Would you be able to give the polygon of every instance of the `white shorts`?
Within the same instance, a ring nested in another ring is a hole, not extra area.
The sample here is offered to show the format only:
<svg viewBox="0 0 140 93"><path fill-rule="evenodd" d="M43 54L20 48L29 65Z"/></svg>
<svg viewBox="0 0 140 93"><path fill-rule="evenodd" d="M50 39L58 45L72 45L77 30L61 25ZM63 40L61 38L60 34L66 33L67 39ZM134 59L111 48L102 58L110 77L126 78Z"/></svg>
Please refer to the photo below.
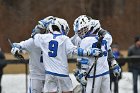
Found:
<svg viewBox="0 0 140 93"><path fill-rule="evenodd" d="M47 73L45 80L44 91L45 93L48 92L56 92L60 91L58 92L63 91L64 92L73 91L72 79L71 81L70 77L64 77L56 76L48 74Z"/></svg>
<svg viewBox="0 0 140 93"><path fill-rule="evenodd" d="M106 75L98 77L95 78L94 91L94 93L111 93L110 86L110 78L109 74ZM91 93L92 86L93 80L93 78L88 78L87 83L86 89L86 93Z"/></svg>
<svg viewBox="0 0 140 93"><path fill-rule="evenodd" d="M28 93L42 93L44 86L44 84L45 80L31 79L29 79L28 82Z"/></svg>

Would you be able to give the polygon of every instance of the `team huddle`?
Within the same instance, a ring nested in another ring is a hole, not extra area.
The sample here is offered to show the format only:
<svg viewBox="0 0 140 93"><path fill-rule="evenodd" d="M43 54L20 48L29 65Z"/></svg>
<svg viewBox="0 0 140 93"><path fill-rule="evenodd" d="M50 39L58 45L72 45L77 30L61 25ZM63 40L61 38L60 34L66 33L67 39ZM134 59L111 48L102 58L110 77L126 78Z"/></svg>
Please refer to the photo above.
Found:
<svg viewBox="0 0 140 93"><path fill-rule="evenodd" d="M12 46L11 52L14 56L15 55L25 52L29 52L29 76L28 93L73 93L73 87L72 82L69 76L68 63L68 56L71 57L74 55L77 55L77 67L75 71L74 70L74 74L78 82L83 86L81 92L82 93L111 93L110 86L109 67L108 62L111 62L111 69L113 69L113 72L116 77L120 74L121 70L114 57L111 50L112 36L106 30L102 29L99 20L92 19L91 17L84 15L82 15L77 18L76 18L74 22L73 27L75 34L73 37L69 38L68 35L69 29L70 31L67 21L61 18L56 17L52 16L49 16L39 21L38 22L38 23L33 30L31 36L32 37L27 40L23 41L19 43L13 43L13 48Z"/></svg>

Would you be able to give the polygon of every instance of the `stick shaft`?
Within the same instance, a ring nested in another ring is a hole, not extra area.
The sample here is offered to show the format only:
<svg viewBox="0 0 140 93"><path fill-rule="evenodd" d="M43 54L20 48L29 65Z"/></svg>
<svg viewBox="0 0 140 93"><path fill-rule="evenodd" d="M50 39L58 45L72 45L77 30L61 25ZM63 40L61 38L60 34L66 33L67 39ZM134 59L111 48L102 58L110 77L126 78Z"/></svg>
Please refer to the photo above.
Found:
<svg viewBox="0 0 140 93"><path fill-rule="evenodd" d="M9 38L8 37L8 41L11 47L13 47L13 44Z"/></svg>

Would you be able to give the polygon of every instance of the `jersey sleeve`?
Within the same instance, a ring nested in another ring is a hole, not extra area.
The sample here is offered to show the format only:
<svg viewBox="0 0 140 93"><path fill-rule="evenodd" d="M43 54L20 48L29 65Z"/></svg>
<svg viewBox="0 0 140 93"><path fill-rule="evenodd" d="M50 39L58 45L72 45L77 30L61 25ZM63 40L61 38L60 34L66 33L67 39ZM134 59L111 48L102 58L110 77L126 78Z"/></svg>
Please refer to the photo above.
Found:
<svg viewBox="0 0 140 93"><path fill-rule="evenodd" d="M24 50L30 51L32 47L34 44L33 39L31 38L27 39L29 40L21 41L19 44L22 48Z"/></svg>
<svg viewBox="0 0 140 93"><path fill-rule="evenodd" d="M112 36L108 33L107 32L104 38L107 42L108 48L108 50L111 49L112 40Z"/></svg>
<svg viewBox="0 0 140 93"><path fill-rule="evenodd" d="M76 34L70 38L72 43L76 46L80 46L81 38Z"/></svg>
<svg viewBox="0 0 140 93"><path fill-rule="evenodd" d="M69 37L68 39L67 37L66 42L66 51L67 55L71 56L77 54L77 46L74 46Z"/></svg>

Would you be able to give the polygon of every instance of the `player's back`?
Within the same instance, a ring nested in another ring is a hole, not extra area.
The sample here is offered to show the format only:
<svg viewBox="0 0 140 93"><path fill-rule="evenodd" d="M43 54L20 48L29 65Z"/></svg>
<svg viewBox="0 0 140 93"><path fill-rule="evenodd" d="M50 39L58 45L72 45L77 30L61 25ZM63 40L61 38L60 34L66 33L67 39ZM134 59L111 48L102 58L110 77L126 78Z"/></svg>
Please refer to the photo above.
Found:
<svg viewBox="0 0 140 93"><path fill-rule="evenodd" d="M59 76L67 76L68 74L68 66L67 55L71 47L73 47L73 45L68 37L57 32L54 32L54 34L48 33L50 34L37 34L35 37L34 41L36 45L42 49L43 53L43 57L45 68L47 74L51 74Z"/></svg>

